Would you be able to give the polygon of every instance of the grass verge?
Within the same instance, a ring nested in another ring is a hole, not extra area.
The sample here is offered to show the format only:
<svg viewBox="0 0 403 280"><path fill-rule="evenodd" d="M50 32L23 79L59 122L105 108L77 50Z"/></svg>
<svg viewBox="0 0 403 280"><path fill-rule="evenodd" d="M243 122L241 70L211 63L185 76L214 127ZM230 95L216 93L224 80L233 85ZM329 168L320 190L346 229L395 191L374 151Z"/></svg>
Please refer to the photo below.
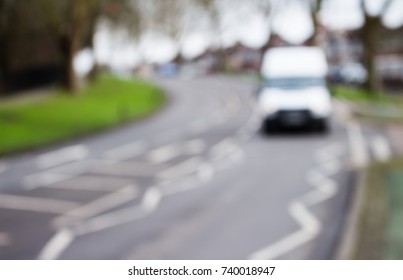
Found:
<svg viewBox="0 0 403 280"><path fill-rule="evenodd" d="M106 128L114 126L120 123L141 118L155 111L164 104L165 98L161 91L156 87L137 80L125 80L109 76L103 76L96 82L90 85L78 95L74 96L62 91L55 92L50 97L35 103L25 104L14 103L0 104L0 155L37 147L47 144L83 135Z"/></svg>
<svg viewBox="0 0 403 280"><path fill-rule="evenodd" d="M332 88L332 93L335 98L355 104L353 108L353 113L360 119L364 121L370 121L380 123L403 123L403 98L400 96L395 96L384 93L375 94L377 93L370 93L362 89L343 86L337 86Z"/></svg>
<svg viewBox="0 0 403 280"><path fill-rule="evenodd" d="M360 103L375 103L388 105L389 104L394 104L398 103L399 105L403 105L403 97L398 95L393 95L386 93L382 92L378 93L374 92L369 92L363 89L355 87L349 86L332 86L331 91L333 96L339 99Z"/></svg>
<svg viewBox="0 0 403 280"><path fill-rule="evenodd" d="M369 167L366 171L364 183L363 187L365 187L364 196L364 200L358 225L358 236L356 242L355 254L354 258L359 259L403 259L403 159L396 159L386 163L375 164Z"/></svg>

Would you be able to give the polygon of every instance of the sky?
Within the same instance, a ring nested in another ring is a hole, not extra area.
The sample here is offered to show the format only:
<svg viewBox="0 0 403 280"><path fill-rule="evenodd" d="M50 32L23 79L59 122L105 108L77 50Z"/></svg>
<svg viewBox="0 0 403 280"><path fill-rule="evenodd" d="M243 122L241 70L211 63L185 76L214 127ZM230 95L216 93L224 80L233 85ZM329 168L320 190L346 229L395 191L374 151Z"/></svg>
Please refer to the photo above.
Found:
<svg viewBox="0 0 403 280"><path fill-rule="evenodd" d="M166 63L176 56L179 51L187 58L191 58L200 54L210 46L216 44L228 46L241 42L250 47L257 48L263 45L269 37L270 33L268 20L254 10L246 9L230 9L222 15L222 28L219 34L210 32L208 28L188 32L181 40L180 44L167 37L157 33L146 33L139 42L128 40L125 32L110 31L107 26L100 26L95 38L95 53L93 54L87 50L82 51L76 58L76 68L83 76L93 63L94 57L98 62L109 65L113 68L131 68L144 62L153 63ZM301 43L309 37L313 31L312 23L301 1L297 1L292 5L287 5L287 9L280 9L273 21L273 29L290 43L297 44ZM322 23L329 28L336 30L355 29L361 26L363 22L363 16L359 8L359 0L326 0L320 15ZM403 0L395 0L384 18L384 25L395 29L403 24ZM367 0L367 7L371 14L378 14L384 0Z"/></svg>

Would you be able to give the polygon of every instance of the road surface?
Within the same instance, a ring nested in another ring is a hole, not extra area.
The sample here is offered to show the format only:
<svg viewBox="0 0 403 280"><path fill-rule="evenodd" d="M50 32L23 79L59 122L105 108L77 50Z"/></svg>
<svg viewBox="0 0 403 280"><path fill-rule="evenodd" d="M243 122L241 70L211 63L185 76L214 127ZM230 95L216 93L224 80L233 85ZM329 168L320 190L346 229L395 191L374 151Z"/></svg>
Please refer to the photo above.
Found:
<svg viewBox="0 0 403 280"><path fill-rule="evenodd" d="M174 79L159 82L169 96L169 105L156 115L138 122L69 143L1 160L0 173L0 259L330 259L334 257L347 211L355 169L365 165L372 157L387 158L390 144L376 131L364 131L360 124L348 120L342 109L337 109L329 135L300 131L287 131L268 136L261 132L253 94L257 86L256 82L240 77L226 77L214 76L186 80Z"/></svg>

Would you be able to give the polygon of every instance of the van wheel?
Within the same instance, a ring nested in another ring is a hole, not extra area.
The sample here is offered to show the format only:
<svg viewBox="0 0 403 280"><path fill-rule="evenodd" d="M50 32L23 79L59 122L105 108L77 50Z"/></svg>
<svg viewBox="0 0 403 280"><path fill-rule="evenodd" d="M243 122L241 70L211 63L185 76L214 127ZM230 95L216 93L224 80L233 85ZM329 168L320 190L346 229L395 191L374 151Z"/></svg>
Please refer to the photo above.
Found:
<svg viewBox="0 0 403 280"><path fill-rule="evenodd" d="M276 132L278 130L277 125L275 122L271 121L269 122L267 121L262 123L262 131L267 134L272 134Z"/></svg>
<svg viewBox="0 0 403 280"><path fill-rule="evenodd" d="M328 121L327 119L323 119L323 120L318 121L317 126L318 131L323 134L328 134L330 130L330 126Z"/></svg>

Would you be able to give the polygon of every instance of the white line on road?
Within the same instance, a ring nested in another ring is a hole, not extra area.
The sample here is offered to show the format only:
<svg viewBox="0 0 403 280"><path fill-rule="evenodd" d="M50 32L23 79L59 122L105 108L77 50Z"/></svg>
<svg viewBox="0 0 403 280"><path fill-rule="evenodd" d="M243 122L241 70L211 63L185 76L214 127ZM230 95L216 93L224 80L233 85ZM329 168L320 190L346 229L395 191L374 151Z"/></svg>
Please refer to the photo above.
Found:
<svg viewBox="0 0 403 280"><path fill-rule="evenodd" d="M349 138L351 154L352 156L352 163L353 167L358 168L362 168L366 166L368 164L369 158L365 141L359 123L355 122L351 122L347 123L347 130Z"/></svg>
<svg viewBox="0 0 403 280"><path fill-rule="evenodd" d="M40 212L55 213L59 214L64 213L80 205L74 202L62 200L39 198L12 195L2 194L0 196L0 208L7 209L29 211Z"/></svg>
<svg viewBox="0 0 403 280"><path fill-rule="evenodd" d="M194 140L187 141L182 143L180 142L173 143L159 148L150 152L148 157L151 162L156 163L162 163L170 160L182 154L187 155L194 155L202 153L206 148L207 146L205 141L201 139L192 139Z"/></svg>
<svg viewBox="0 0 403 280"><path fill-rule="evenodd" d="M371 144L371 146L375 159L381 162L385 162L389 160L391 158L392 154L391 149L389 143L386 138L380 135L378 135L372 139Z"/></svg>
<svg viewBox="0 0 403 280"><path fill-rule="evenodd" d="M46 186L61 182L74 177L77 175L70 174L68 175L64 174L42 173L36 173L38 174L29 175L23 178L22 184L23 188L27 190L31 190L39 187Z"/></svg>
<svg viewBox="0 0 403 280"><path fill-rule="evenodd" d="M11 244L11 237L6 233L0 232L0 247L4 247L12 245Z"/></svg>
<svg viewBox="0 0 403 280"><path fill-rule="evenodd" d="M321 172L328 176L331 176L341 171L342 167L342 165L340 161L338 160L332 160L325 162L321 165Z"/></svg>
<svg viewBox="0 0 403 280"><path fill-rule="evenodd" d="M117 160L124 160L132 158L141 154L147 149L147 145L142 141L136 141L107 151L104 153L104 157L108 159Z"/></svg>
<svg viewBox="0 0 403 280"><path fill-rule="evenodd" d="M314 239L319 233L321 229L320 223L317 218L312 215L310 211L308 211L304 205L296 201L290 204L289 211L290 214L301 227L301 229L296 232L265 248L254 253L249 258L255 260L260 260L275 259Z"/></svg>
<svg viewBox="0 0 403 280"><path fill-rule="evenodd" d="M322 173L324 166L332 171L333 176L340 165L339 163L334 164L337 168L332 166L332 168L328 167L329 161L337 161L336 156L342 155L338 146L333 144L320 149L316 153L316 158L319 163L318 167L314 168L308 173L307 180L309 184L316 188L290 203L288 211L291 217L300 225L301 229L268 246L254 253L249 257L252 259L276 259L289 252L315 239L320 234L322 226L320 220L307 208L333 197L337 192L337 183L326 175Z"/></svg>
<svg viewBox="0 0 403 280"><path fill-rule="evenodd" d="M64 148L41 155L37 157L36 162L37 166L41 169L45 169L63 164L69 162L81 160L87 157L89 153L88 149L83 145L77 145Z"/></svg>
<svg viewBox="0 0 403 280"><path fill-rule="evenodd" d="M237 146L231 138L227 138L223 140L217 143L217 144L210 148L209 153L210 157L214 160L217 160L227 156L239 148Z"/></svg>
<svg viewBox="0 0 403 280"><path fill-rule="evenodd" d="M168 196L177 194L189 191L197 188L201 186L202 181L194 176L189 176L185 178L182 178L179 180L173 182L169 182L164 185L161 186L161 191L164 196Z"/></svg>
<svg viewBox="0 0 403 280"><path fill-rule="evenodd" d="M204 163L200 165L198 169L198 174L197 174L199 179L204 183L205 183L209 182L212 178L214 174L214 170L212 166L211 165L207 163Z"/></svg>
<svg viewBox="0 0 403 280"><path fill-rule="evenodd" d="M100 178L99 176L91 175L80 175L82 176L70 179L67 181L46 186L46 188L56 189L79 190L87 191L108 192L113 192L122 187L130 183L130 179L125 179L112 177L108 177L104 176Z"/></svg>
<svg viewBox="0 0 403 280"><path fill-rule="evenodd" d="M330 179L323 175L317 170L312 170L308 173L307 180L312 186L316 187L315 189L307 193L299 199L304 202L305 205L310 206L315 205L328 199L334 196L337 191L337 187L336 182Z"/></svg>
<svg viewBox="0 0 403 280"><path fill-rule="evenodd" d="M75 237L73 232L69 229L65 228L58 231L50 240L41 251L38 256L37 259L42 260L54 260L59 258L60 256L70 244L71 244Z"/></svg>
<svg viewBox="0 0 403 280"><path fill-rule="evenodd" d="M0 174L5 172L5 170L6 172L8 168L5 162L0 161Z"/></svg>
<svg viewBox="0 0 403 280"><path fill-rule="evenodd" d="M187 155L195 155L200 154L207 149L207 145L205 141L206 140L199 139L196 139L189 141L184 144L184 150Z"/></svg>
<svg viewBox="0 0 403 280"><path fill-rule="evenodd" d="M105 167L94 169L92 171L93 173L113 176L136 177L154 177L156 173L169 166L164 164L156 165L152 163L147 162L143 162L127 161L128 162L123 162L113 165Z"/></svg>
<svg viewBox="0 0 403 280"><path fill-rule="evenodd" d="M62 166L56 167L42 172L29 175L23 178L22 183L23 188L28 190L47 186L67 180L78 176L90 170L99 166L109 165L114 163L114 161L91 159L87 160L79 161L66 164Z"/></svg>
<svg viewBox="0 0 403 280"><path fill-rule="evenodd" d="M156 149L152 151L148 154L148 160L153 163L156 164L163 163L168 161L178 156L181 152L181 148L179 144L177 143L173 143Z"/></svg>
<svg viewBox="0 0 403 280"><path fill-rule="evenodd" d="M206 131L211 127L209 122L208 119L204 118L193 121L189 125L189 129L192 134L198 134L202 133Z"/></svg>
<svg viewBox="0 0 403 280"><path fill-rule="evenodd" d="M158 187L150 187L144 195L141 206L143 207L141 208L148 212L151 212L156 209L162 198L162 195Z"/></svg>
<svg viewBox="0 0 403 280"><path fill-rule="evenodd" d="M345 148L341 143L337 142L332 144L331 144L321 148L317 151L315 159L320 163L327 162L339 157L345 152Z"/></svg>
<svg viewBox="0 0 403 280"><path fill-rule="evenodd" d="M203 160L199 157L193 157L169 168L164 170L157 175L158 178L163 179L168 179L166 180L182 177L197 171L199 167L203 162Z"/></svg>
<svg viewBox="0 0 403 280"><path fill-rule="evenodd" d="M77 222L78 221L92 217L107 211L132 200L136 198L139 193L138 188L132 185L130 185L117 191L102 197L87 204L81 206L72 210L53 220L52 224L59 228L64 227Z"/></svg>
<svg viewBox="0 0 403 280"><path fill-rule="evenodd" d="M150 187L144 195L141 204L133 207L126 208L112 212L99 216L90 219L80 224L75 227L77 235L84 235L100 231L120 225L135 221L142 218L146 216L156 208L162 199L162 195L158 187Z"/></svg>

